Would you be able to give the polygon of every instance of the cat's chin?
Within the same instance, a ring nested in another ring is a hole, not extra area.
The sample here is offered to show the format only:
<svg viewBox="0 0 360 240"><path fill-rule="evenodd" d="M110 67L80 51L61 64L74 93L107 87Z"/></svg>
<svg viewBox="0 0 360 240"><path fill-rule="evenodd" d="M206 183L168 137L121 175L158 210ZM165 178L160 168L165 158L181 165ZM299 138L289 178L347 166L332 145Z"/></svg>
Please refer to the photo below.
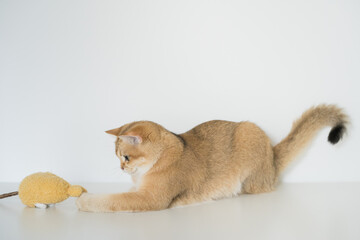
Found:
<svg viewBox="0 0 360 240"><path fill-rule="evenodd" d="M131 175L135 175L138 171L137 167L135 170L131 171L126 171L127 173Z"/></svg>

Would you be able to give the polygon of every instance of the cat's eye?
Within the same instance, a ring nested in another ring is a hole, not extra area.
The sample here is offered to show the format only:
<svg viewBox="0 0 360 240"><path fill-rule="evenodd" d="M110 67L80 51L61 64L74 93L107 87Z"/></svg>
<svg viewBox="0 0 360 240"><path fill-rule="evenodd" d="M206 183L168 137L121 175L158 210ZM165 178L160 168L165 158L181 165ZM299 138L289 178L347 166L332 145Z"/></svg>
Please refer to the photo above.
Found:
<svg viewBox="0 0 360 240"><path fill-rule="evenodd" d="M129 160L129 156L127 155L125 155L124 158L127 163Z"/></svg>

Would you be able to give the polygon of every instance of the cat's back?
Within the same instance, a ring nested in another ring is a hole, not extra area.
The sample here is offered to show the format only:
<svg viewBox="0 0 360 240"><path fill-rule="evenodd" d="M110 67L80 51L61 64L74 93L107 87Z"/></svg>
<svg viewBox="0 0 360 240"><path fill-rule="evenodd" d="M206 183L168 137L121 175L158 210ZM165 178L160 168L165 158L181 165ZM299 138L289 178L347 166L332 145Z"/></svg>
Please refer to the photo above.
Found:
<svg viewBox="0 0 360 240"><path fill-rule="evenodd" d="M227 134L233 131L239 123L230 121L220 120L212 120L200 124L183 134L197 136L195 137L202 138L211 137L217 135L222 135Z"/></svg>
<svg viewBox="0 0 360 240"><path fill-rule="evenodd" d="M196 126L187 132L180 135L184 139L188 146L194 148L193 150L199 151L203 150L207 152L213 152L217 148L223 148L230 145L232 138L234 132L239 123L229 121L219 120L214 120L205 122Z"/></svg>
<svg viewBox="0 0 360 240"><path fill-rule="evenodd" d="M255 124L251 122L245 121L240 122L236 122L221 120L212 120L198 125L192 129L185 133L180 135L184 140L187 146L189 146L193 151L197 152L201 152L205 155L209 156L215 153L225 154L236 150L244 141L249 142L265 142L269 142L265 133Z"/></svg>

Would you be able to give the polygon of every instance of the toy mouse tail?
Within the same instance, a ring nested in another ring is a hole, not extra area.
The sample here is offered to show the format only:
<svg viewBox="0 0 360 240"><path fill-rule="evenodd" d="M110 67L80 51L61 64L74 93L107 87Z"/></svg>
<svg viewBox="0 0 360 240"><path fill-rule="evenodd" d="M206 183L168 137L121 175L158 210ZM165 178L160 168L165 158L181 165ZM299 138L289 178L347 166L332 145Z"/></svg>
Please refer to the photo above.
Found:
<svg viewBox="0 0 360 240"><path fill-rule="evenodd" d="M74 197L79 197L83 192L87 192L87 190L81 186L77 185L73 185L69 187L68 192L69 196Z"/></svg>
<svg viewBox="0 0 360 240"><path fill-rule="evenodd" d="M3 194L0 195L0 199L9 197L13 196L18 195L18 191L14 191L16 192L12 192Z"/></svg>

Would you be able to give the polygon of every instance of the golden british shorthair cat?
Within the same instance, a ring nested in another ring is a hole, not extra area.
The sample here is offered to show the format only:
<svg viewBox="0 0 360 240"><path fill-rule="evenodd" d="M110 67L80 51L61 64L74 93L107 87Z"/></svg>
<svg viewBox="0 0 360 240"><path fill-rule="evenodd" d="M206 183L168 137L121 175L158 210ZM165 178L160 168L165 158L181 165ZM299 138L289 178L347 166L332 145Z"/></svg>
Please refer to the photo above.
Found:
<svg viewBox="0 0 360 240"><path fill-rule="evenodd" d="M262 193L274 190L278 181L279 175L288 164L310 141L321 128L328 126L332 127L328 137L329 142L336 144L341 138L346 129L347 117L340 108L333 105L319 105L308 110L294 123L288 136L276 145L272 146L268 137L258 126L250 122L235 122L215 120L203 123L182 134L174 134L158 124L148 121L133 122L106 132L116 136L115 149L116 155L120 158L121 168L132 176L134 183L132 191L124 193L104 194L95 194L85 193L77 201L77 206L81 211L100 212L106 212L129 211L133 212L158 210L200 202L236 196L242 193Z"/></svg>

